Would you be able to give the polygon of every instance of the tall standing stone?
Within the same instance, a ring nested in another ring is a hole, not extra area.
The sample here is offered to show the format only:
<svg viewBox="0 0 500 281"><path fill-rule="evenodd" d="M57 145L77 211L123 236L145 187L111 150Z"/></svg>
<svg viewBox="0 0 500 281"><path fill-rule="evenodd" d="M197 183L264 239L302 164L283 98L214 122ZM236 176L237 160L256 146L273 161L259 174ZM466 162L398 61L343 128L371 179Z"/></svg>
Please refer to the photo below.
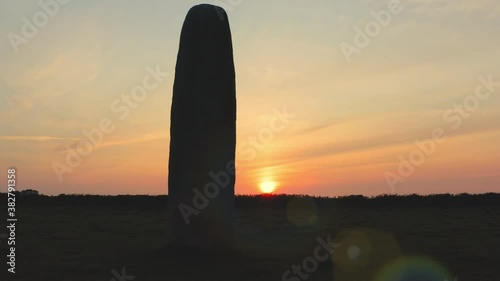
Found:
<svg viewBox="0 0 500 281"><path fill-rule="evenodd" d="M236 138L236 103L235 74L231 34L227 15L223 9L212 5L204 4L192 7L186 17L182 29L176 67L171 114L168 202L168 239L170 245L203 248L224 248L231 247L233 243L232 211L234 196L235 170L234 166Z"/></svg>

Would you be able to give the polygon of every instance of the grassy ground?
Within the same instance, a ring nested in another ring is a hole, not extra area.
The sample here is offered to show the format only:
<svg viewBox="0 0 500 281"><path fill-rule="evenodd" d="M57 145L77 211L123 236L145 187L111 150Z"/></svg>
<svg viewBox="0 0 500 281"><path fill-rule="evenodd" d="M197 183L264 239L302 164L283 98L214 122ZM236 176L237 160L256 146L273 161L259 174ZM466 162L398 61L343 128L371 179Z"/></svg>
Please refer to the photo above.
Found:
<svg viewBox="0 0 500 281"><path fill-rule="evenodd" d="M456 277L461 281L479 281L500 280L500 206L462 208L458 207L392 208L383 207L369 208L339 207L299 210L266 207L236 208L235 224L237 252L214 255L209 253L172 253L168 248L164 248L166 233L166 212L164 208L145 208L137 207L117 208L74 206L39 206L35 205L18 206L16 275L0 275L0 280L71 280L114 281L133 280L305 280L305 275L299 276L292 273L283 279L283 273L292 269L292 265L302 265L305 259L314 256L314 250L320 245L317 239L327 240L328 234L334 237L334 253L310 273L303 271L308 280L399 281L437 281L452 280ZM390 274L396 275L405 267L408 276L391 279ZM0 245L3 257L6 250L6 244L4 240ZM124 272L130 276L116 278Z"/></svg>

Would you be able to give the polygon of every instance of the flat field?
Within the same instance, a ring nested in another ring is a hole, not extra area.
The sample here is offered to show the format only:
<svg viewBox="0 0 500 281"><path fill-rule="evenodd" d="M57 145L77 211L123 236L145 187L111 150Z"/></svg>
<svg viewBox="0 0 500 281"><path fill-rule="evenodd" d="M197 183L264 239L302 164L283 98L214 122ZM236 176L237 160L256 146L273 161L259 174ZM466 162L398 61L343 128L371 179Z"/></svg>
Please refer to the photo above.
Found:
<svg viewBox="0 0 500 281"><path fill-rule="evenodd" d="M335 199L283 196L279 197L238 197L235 211L236 251L229 253L211 253L186 250L180 253L166 246L166 197L118 197L66 196L19 199L17 207L16 242L16 274L10 274L4 269L0 276L0 280L72 280L113 281L170 280L263 280L416 281L442 281L446 280L475 281L500 280L500 207L498 194L485 197L450 198L431 201L427 198L406 198L392 197L386 201L362 198ZM7 241L3 238L0 247L3 258L8 253ZM324 246L329 242L331 252Z"/></svg>

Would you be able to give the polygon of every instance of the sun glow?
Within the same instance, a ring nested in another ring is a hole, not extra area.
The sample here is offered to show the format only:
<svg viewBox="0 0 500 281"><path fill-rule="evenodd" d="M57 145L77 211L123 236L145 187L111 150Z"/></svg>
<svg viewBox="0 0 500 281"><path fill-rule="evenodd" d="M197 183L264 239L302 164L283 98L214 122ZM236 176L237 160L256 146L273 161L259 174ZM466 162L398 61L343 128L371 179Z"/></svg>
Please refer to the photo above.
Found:
<svg viewBox="0 0 500 281"><path fill-rule="evenodd" d="M273 193L271 192L275 191L277 185L276 182L269 181L265 181L260 183L260 190L264 193Z"/></svg>

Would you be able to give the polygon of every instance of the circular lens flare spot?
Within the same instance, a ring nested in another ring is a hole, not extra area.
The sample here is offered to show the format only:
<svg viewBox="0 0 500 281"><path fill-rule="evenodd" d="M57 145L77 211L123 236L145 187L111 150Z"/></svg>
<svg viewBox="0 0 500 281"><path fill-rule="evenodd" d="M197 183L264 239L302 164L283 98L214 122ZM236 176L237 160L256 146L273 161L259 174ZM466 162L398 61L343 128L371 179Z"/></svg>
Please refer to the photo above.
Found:
<svg viewBox="0 0 500 281"><path fill-rule="evenodd" d="M359 257L361 253L361 249L357 246L352 246L347 249L347 255L351 260L355 260L355 259L359 258Z"/></svg>
<svg viewBox="0 0 500 281"><path fill-rule="evenodd" d="M415 257L402 257L391 262L382 269L375 280L380 281L405 281L422 280L431 281L454 280L446 268L436 261L430 258L419 256Z"/></svg>

